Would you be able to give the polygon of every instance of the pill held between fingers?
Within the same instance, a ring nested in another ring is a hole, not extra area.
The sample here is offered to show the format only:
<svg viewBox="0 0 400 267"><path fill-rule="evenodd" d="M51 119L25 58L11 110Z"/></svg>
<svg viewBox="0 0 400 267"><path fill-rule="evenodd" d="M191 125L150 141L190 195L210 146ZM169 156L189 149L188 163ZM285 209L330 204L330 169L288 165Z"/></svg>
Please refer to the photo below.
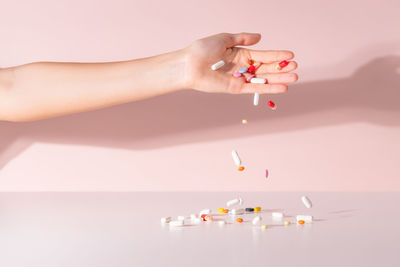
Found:
<svg viewBox="0 0 400 267"><path fill-rule="evenodd" d="M239 72L236 72L232 75L237 78L242 76L243 75Z"/></svg>
<svg viewBox="0 0 400 267"><path fill-rule="evenodd" d="M212 71L213 70L216 70L220 68L225 65L225 63L222 59L221 61L219 61L211 66Z"/></svg>
<svg viewBox="0 0 400 267"><path fill-rule="evenodd" d="M276 110L277 106L273 101L268 101L268 103L267 103L269 107L273 110Z"/></svg>
<svg viewBox="0 0 400 267"><path fill-rule="evenodd" d="M238 151L232 150L232 157L236 166L240 167L241 163L241 160L237 152Z"/></svg>
<svg viewBox="0 0 400 267"><path fill-rule="evenodd" d="M301 198L303 203L306 207L306 208L310 208L312 207L312 203L310 199L306 196L302 196Z"/></svg>
<svg viewBox="0 0 400 267"><path fill-rule="evenodd" d="M241 68L237 71L240 73L244 73L248 71L248 68L246 67L242 67L244 68Z"/></svg>
<svg viewBox="0 0 400 267"><path fill-rule="evenodd" d="M255 64L254 63L254 60L249 58L248 60L248 64L251 65Z"/></svg>
<svg viewBox="0 0 400 267"><path fill-rule="evenodd" d="M267 83L267 80L263 78L252 78L250 81L250 83L260 84L264 84Z"/></svg>
<svg viewBox="0 0 400 267"><path fill-rule="evenodd" d="M259 104L259 93L255 92L254 94L253 105L256 106Z"/></svg>

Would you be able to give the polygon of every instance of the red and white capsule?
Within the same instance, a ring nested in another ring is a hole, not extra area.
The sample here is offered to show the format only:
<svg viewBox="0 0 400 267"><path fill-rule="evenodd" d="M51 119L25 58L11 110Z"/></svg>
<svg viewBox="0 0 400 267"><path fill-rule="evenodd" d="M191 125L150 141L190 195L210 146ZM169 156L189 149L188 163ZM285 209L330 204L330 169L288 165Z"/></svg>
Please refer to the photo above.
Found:
<svg viewBox="0 0 400 267"><path fill-rule="evenodd" d="M273 110L276 110L277 106L273 101L268 101L267 103L269 107Z"/></svg>
<svg viewBox="0 0 400 267"><path fill-rule="evenodd" d="M288 61L284 60L285 61L281 61L276 67L277 70L281 70L286 67L289 63Z"/></svg>

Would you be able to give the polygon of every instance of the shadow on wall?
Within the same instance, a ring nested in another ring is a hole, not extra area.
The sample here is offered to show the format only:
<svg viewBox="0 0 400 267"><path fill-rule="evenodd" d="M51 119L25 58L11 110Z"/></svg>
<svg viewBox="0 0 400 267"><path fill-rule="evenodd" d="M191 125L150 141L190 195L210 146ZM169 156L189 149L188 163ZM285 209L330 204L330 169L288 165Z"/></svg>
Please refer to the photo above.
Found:
<svg viewBox="0 0 400 267"><path fill-rule="evenodd" d="M343 79L318 81L293 85L289 93L271 97L278 105L278 110L270 111L265 103L267 96L262 96L259 107L252 106L252 95L207 94L188 90L141 101L100 110L28 123L14 123L0 122L0 168L4 167L9 161L35 142L70 144L80 144L135 149L151 149L182 144L293 130L359 121L363 121L388 126L400 126L400 56L388 56L371 61L357 70L352 76ZM240 123L244 118L249 120L249 124L245 126Z"/></svg>

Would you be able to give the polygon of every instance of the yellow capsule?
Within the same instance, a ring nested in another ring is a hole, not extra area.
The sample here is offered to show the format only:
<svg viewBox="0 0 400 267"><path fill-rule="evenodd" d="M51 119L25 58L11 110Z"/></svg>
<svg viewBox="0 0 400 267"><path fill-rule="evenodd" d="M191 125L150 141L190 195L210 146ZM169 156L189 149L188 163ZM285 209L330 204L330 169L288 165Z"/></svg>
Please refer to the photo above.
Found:
<svg viewBox="0 0 400 267"><path fill-rule="evenodd" d="M255 207L254 210L254 212L258 212L261 211L261 207Z"/></svg>
<svg viewBox="0 0 400 267"><path fill-rule="evenodd" d="M220 213L224 213L224 208L218 208L218 212Z"/></svg>
<svg viewBox="0 0 400 267"><path fill-rule="evenodd" d="M285 221L284 224L286 226L288 226L292 223L289 221Z"/></svg>
<svg viewBox="0 0 400 267"><path fill-rule="evenodd" d="M245 119L243 119L242 122L242 124L247 124L249 122Z"/></svg>
<svg viewBox="0 0 400 267"><path fill-rule="evenodd" d="M269 227L267 225L263 225L262 224L261 229L267 229Z"/></svg>

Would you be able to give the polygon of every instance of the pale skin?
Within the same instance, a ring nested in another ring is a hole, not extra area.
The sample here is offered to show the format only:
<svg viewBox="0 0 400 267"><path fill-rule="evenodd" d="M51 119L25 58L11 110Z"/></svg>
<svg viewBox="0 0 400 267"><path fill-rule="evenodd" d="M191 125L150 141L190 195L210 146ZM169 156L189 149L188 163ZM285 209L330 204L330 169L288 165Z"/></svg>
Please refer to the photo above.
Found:
<svg viewBox="0 0 400 267"><path fill-rule="evenodd" d="M180 90L191 89L211 93L249 94L256 92L263 94L275 94L287 92L289 83L297 82L298 76L293 72L297 67L297 63L292 60L294 56L293 52L284 51L253 50L241 47L256 44L261 38L260 34L244 33L234 34L222 33L195 41L189 46L180 50L147 58L120 62L102 63L70 63L40 62L2 69L0 69L0 120L9 121L31 121L102 108L152 97ZM256 84L246 83L245 77L235 78L232 74L242 67L247 66L249 58L263 63L256 73L257 77L268 79L268 84ZM225 66L215 71L211 70L211 65L222 59L226 62ZM283 60L289 61L289 65L279 71L276 67Z"/></svg>

